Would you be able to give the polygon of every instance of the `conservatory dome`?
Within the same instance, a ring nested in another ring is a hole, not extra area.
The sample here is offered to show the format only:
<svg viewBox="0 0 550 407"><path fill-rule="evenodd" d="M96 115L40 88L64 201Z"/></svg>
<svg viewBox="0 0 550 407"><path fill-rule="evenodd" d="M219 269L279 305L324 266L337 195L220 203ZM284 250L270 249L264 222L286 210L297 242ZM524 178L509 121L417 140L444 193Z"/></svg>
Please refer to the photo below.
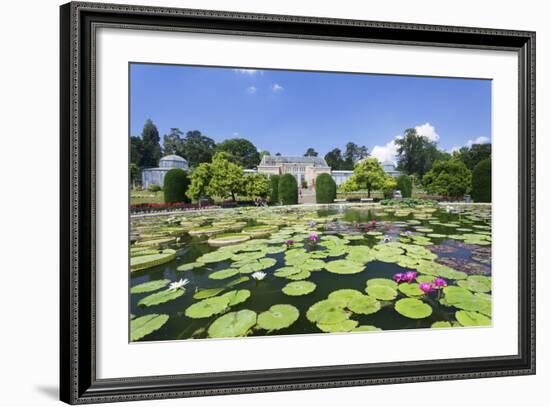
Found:
<svg viewBox="0 0 550 407"><path fill-rule="evenodd" d="M173 154L172 155L168 155L161 158L159 162L159 167L162 168L182 168L187 169L188 167L188 161L183 158L177 155Z"/></svg>

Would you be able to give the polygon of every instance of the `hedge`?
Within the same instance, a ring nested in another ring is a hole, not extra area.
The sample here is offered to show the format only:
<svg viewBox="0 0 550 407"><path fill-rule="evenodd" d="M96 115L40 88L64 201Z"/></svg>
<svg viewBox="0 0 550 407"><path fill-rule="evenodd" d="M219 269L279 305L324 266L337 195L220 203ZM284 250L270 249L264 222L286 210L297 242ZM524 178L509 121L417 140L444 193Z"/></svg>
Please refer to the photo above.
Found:
<svg viewBox="0 0 550 407"><path fill-rule="evenodd" d="M280 176L278 188L279 199L283 205L290 205L297 204L298 202L297 182L294 176L290 174L285 174Z"/></svg>
<svg viewBox="0 0 550 407"><path fill-rule="evenodd" d="M189 179L186 172L182 169L178 168L174 168L167 172L164 178L164 197L165 203L184 202L190 202L189 198L187 197L186 192L190 183Z"/></svg>
<svg viewBox="0 0 550 407"><path fill-rule="evenodd" d="M487 159L480 161L474 168L472 175L472 197L475 202L491 202L491 159L487 157Z"/></svg>
<svg viewBox="0 0 550 407"><path fill-rule="evenodd" d="M396 189L400 191L403 198L410 198L412 195L413 184L412 179L410 176L403 174L399 176L398 176L396 182L397 180L397 184Z"/></svg>
<svg viewBox="0 0 550 407"><path fill-rule="evenodd" d="M316 181L316 202L323 204L329 203L333 203L336 196L336 191L337 189L336 184L332 176L326 173L324 173L317 176Z"/></svg>
<svg viewBox="0 0 550 407"><path fill-rule="evenodd" d="M279 184L280 176L278 175L273 175L270 177L271 189L270 196L270 200L271 204L278 205L279 205L280 201L279 200Z"/></svg>

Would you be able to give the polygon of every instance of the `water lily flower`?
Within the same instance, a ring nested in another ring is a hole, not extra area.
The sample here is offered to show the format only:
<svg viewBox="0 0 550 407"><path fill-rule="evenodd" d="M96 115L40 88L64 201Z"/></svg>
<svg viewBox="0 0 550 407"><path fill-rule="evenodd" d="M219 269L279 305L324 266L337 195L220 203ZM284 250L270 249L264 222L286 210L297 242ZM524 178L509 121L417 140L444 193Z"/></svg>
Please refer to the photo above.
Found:
<svg viewBox="0 0 550 407"><path fill-rule="evenodd" d="M384 237L383 242L386 243L388 243L392 241L392 237L387 235L385 236Z"/></svg>
<svg viewBox="0 0 550 407"><path fill-rule="evenodd" d="M309 236L309 240L313 242L317 242L319 240L319 236L315 233L311 233Z"/></svg>
<svg viewBox="0 0 550 407"><path fill-rule="evenodd" d="M285 242L284 242L288 248L289 247L292 246L294 243L295 242L291 239L287 239L289 240L285 240Z"/></svg>
<svg viewBox="0 0 550 407"><path fill-rule="evenodd" d="M437 288L439 288L447 286L447 281L442 278L438 277L433 280L433 285Z"/></svg>
<svg viewBox="0 0 550 407"><path fill-rule="evenodd" d="M179 281L171 282L169 288L169 290L185 289L183 288L189 283L189 279L185 278L187 279L180 279Z"/></svg>
<svg viewBox="0 0 550 407"><path fill-rule="evenodd" d="M261 271L258 271L251 274L251 276L255 279L259 281L259 280L263 280L266 276L267 275L266 273Z"/></svg>
<svg viewBox="0 0 550 407"><path fill-rule="evenodd" d="M405 277L404 273L398 273L393 276L393 280L397 282L398 283L402 281L404 281L404 277Z"/></svg>
<svg viewBox="0 0 550 407"><path fill-rule="evenodd" d="M410 283L415 280L417 276L417 272L411 271L409 271L404 274L403 280L408 282L409 283Z"/></svg>
<svg viewBox="0 0 550 407"><path fill-rule="evenodd" d="M408 230L403 233L407 236L410 236L414 234L410 231Z"/></svg>
<svg viewBox="0 0 550 407"><path fill-rule="evenodd" d="M309 224L310 227L315 227L317 225L315 221L310 221Z"/></svg>
<svg viewBox="0 0 550 407"><path fill-rule="evenodd" d="M433 284L428 282L424 282L424 283L419 284L419 289L421 290L426 294L433 292L435 289L434 285Z"/></svg>

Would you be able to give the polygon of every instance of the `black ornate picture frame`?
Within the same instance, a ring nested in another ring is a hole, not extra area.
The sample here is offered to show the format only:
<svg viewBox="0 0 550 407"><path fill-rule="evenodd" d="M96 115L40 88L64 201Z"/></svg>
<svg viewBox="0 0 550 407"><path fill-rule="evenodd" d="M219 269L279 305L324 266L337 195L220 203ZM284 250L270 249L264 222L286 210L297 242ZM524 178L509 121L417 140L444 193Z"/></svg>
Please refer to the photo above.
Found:
<svg viewBox="0 0 550 407"><path fill-rule="evenodd" d="M61 6L60 73L61 213L60 328L60 366L61 400L71 404L107 402L337 387L534 374L535 370L535 33L522 31L290 16L74 2ZM518 195L519 199L518 274L519 348L517 354L509 355L427 361L398 362L211 373L104 379L96 379L96 347L95 226L96 218L95 195L96 184L95 123L95 58L94 37L96 28L109 26L134 30L160 30L270 37L424 46L513 51L517 53L519 62Z"/></svg>

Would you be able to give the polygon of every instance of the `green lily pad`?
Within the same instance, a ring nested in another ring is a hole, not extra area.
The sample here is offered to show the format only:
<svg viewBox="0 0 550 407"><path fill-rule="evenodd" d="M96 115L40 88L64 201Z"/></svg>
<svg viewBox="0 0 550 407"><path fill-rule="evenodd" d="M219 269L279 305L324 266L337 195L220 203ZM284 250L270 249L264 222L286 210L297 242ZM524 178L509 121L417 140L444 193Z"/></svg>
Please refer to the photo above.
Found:
<svg viewBox="0 0 550 407"><path fill-rule="evenodd" d="M338 323L348 319L348 313L345 312L343 308L346 305L340 301L327 299L318 302L312 305L307 311L306 316L308 320L315 323L330 324Z"/></svg>
<svg viewBox="0 0 550 407"><path fill-rule="evenodd" d="M232 287L242 283L250 280L250 278L246 276L242 276L240 277L235 279L227 283L227 287Z"/></svg>
<svg viewBox="0 0 550 407"><path fill-rule="evenodd" d="M491 319L484 315L476 312L460 310L455 313L455 316L457 320L461 325L466 327L473 326L491 326Z"/></svg>
<svg viewBox="0 0 550 407"><path fill-rule="evenodd" d="M205 264L206 263L198 262L190 262L192 263L188 263L181 265L176 268L177 271L187 271L199 268L204 266Z"/></svg>
<svg viewBox="0 0 550 407"><path fill-rule="evenodd" d="M389 279L383 278L374 278L367 280L367 286L381 285L389 287L395 290L398 288L398 284L394 281Z"/></svg>
<svg viewBox="0 0 550 407"><path fill-rule="evenodd" d="M131 272L139 271L150 268L167 263L175 259L176 255L176 251L171 249L167 249L159 253L140 256L130 258L130 266Z"/></svg>
<svg viewBox="0 0 550 407"><path fill-rule="evenodd" d="M230 312L220 317L213 322L208 329L208 336L212 338L241 337L247 335L250 330L257 322L257 316L255 312L250 310L245 309L237 312Z"/></svg>
<svg viewBox="0 0 550 407"><path fill-rule="evenodd" d="M240 233L230 233L226 234L219 234L209 238L208 243L213 246L222 246L235 244L244 242L250 239L250 237L248 234Z"/></svg>
<svg viewBox="0 0 550 407"><path fill-rule="evenodd" d="M311 275L311 273L310 272L306 270L303 270L298 273L293 274L286 276L287 279L292 280L304 280L310 277Z"/></svg>
<svg viewBox="0 0 550 407"><path fill-rule="evenodd" d="M384 285L374 284L376 285L368 285L366 289L367 294L374 298L378 300L383 300L388 301L392 300L396 298L398 294L396 290L388 286Z"/></svg>
<svg viewBox="0 0 550 407"><path fill-rule="evenodd" d="M234 268L228 268L226 269L221 270L211 273L209 276L210 279L219 280L228 278L233 276L239 273L239 270Z"/></svg>
<svg viewBox="0 0 550 407"><path fill-rule="evenodd" d="M167 279L163 279L159 280L155 280L146 282L135 286L130 289L130 293L133 294L152 292L165 287L169 284L171 280Z"/></svg>
<svg viewBox="0 0 550 407"><path fill-rule="evenodd" d="M398 300L395 304L395 310L400 314L406 317L413 319L420 319L428 317L432 314L432 310L431 306L425 303L418 299L412 298L406 298Z"/></svg>
<svg viewBox="0 0 550 407"><path fill-rule="evenodd" d="M361 314L366 315L375 313L381 309L381 305L379 301L372 297L365 295L361 294L361 297L356 297L350 300L347 305L347 308L356 314Z"/></svg>
<svg viewBox="0 0 550 407"><path fill-rule="evenodd" d="M257 323L260 328L270 331L274 330L278 330L289 327L291 325L299 318L299 310L294 306L286 304L278 304L272 306L266 311L259 314L257 319Z"/></svg>
<svg viewBox="0 0 550 407"><path fill-rule="evenodd" d="M170 301L180 297L185 293L185 290L179 289L174 290L165 290L154 293L149 295L138 302L138 305L143 306L151 306L156 305Z"/></svg>
<svg viewBox="0 0 550 407"><path fill-rule="evenodd" d="M227 298L229 302L228 303L229 306L234 306L241 303L245 301L250 297L251 293L249 290L243 289L241 290L236 290L230 291L220 296L220 297Z"/></svg>
<svg viewBox="0 0 550 407"><path fill-rule="evenodd" d="M359 273L363 271L365 267L363 264L348 260L335 260L326 263L325 266L326 270L332 273L339 274L355 274Z"/></svg>
<svg viewBox="0 0 550 407"><path fill-rule="evenodd" d="M331 292L328 297L329 300L334 300L342 303L342 306L347 306L351 300L365 296L360 291L352 289L341 289Z"/></svg>
<svg viewBox="0 0 550 407"><path fill-rule="evenodd" d="M361 325L351 330L354 332L367 332L378 331L382 331L382 329L372 325Z"/></svg>
<svg viewBox="0 0 550 407"><path fill-rule="evenodd" d="M211 288L209 289L202 289L197 291L193 296L193 298L198 300L213 297L224 291L224 288Z"/></svg>
<svg viewBox="0 0 550 407"><path fill-rule="evenodd" d="M471 291L482 293L486 293L491 291L492 281L491 283L491 278L484 276L476 275L468 276L466 280L462 280L457 282L458 286L465 288Z"/></svg>
<svg viewBox="0 0 550 407"><path fill-rule="evenodd" d="M155 331L159 329L166 323L170 316L163 314L151 314L143 316L130 320L130 336L132 341L136 341Z"/></svg>
<svg viewBox="0 0 550 407"><path fill-rule="evenodd" d="M442 300L445 300L447 304L467 311L472 311L490 313L491 305L491 300L485 296L475 295L465 288L454 286L449 286L442 289L445 295Z"/></svg>
<svg viewBox="0 0 550 407"><path fill-rule="evenodd" d="M436 321L438 322L434 322L431 326L431 328L448 328L452 327L451 323L447 321Z"/></svg>
<svg viewBox="0 0 550 407"><path fill-rule="evenodd" d="M339 332L349 332L358 326L358 321L352 320L344 320L339 322L331 324L327 323L318 323L316 324L319 329L324 332L330 333Z"/></svg>
<svg viewBox="0 0 550 407"><path fill-rule="evenodd" d="M401 283L398 288L402 293L409 297L416 297L424 295L423 291L419 289L419 284L417 283Z"/></svg>
<svg viewBox="0 0 550 407"><path fill-rule="evenodd" d="M265 256L265 252L261 251L253 251L251 252L247 252L236 254L231 256L231 260L236 261L253 261L264 257Z"/></svg>
<svg viewBox="0 0 550 407"><path fill-rule="evenodd" d="M280 277L287 277L291 275L299 273L303 271L300 268L292 266L286 266L276 270L274 273L275 276Z"/></svg>
<svg viewBox="0 0 550 407"><path fill-rule="evenodd" d="M299 265L300 269L310 271L322 270L325 266L325 262L321 260L317 259L307 259L306 261Z"/></svg>
<svg viewBox="0 0 550 407"><path fill-rule="evenodd" d="M228 260L232 257L232 253L228 251L217 250L217 251L210 252L203 255L199 257L196 261L202 263L214 263Z"/></svg>
<svg viewBox="0 0 550 407"><path fill-rule="evenodd" d="M229 297L220 296L218 297L211 297L195 303L188 307L185 311L185 315L190 318L197 319L203 318L207 318L212 316L224 312L228 308L230 299Z"/></svg>
<svg viewBox="0 0 550 407"><path fill-rule="evenodd" d="M292 296L299 296L306 295L312 292L316 289L316 284L312 282L308 281L295 281L287 284L282 288L282 292L287 295Z"/></svg>

